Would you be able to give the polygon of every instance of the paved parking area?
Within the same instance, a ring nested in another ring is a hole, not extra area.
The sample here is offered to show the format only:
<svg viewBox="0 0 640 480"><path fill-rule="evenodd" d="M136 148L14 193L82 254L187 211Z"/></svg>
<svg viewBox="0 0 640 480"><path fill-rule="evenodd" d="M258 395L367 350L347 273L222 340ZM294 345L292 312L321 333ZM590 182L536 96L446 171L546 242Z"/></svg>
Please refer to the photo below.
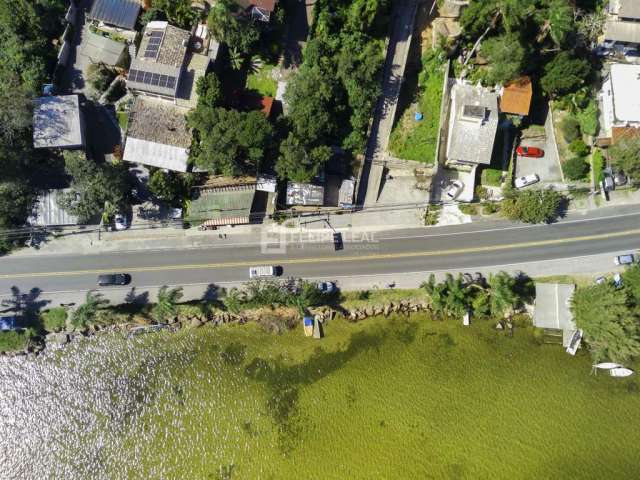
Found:
<svg viewBox="0 0 640 480"><path fill-rule="evenodd" d="M455 201L462 202L472 202L474 195L474 190L476 174L476 169L474 168L469 172L462 171L444 168L441 168L438 172L437 180L433 182L432 187L433 193L432 198L435 202L450 203L452 201L444 196L446 189L453 181L458 180L462 182L464 186L464 188Z"/></svg>
<svg viewBox="0 0 640 480"><path fill-rule="evenodd" d="M517 157L515 163L515 176L518 177L534 174L538 174L540 181L539 185L557 184L562 182L562 175L559 160L557 154L557 148L554 142L552 132L551 117L547 115L544 131L534 132L536 133L524 131L520 145L536 147L543 149L545 153L543 157L537 158Z"/></svg>

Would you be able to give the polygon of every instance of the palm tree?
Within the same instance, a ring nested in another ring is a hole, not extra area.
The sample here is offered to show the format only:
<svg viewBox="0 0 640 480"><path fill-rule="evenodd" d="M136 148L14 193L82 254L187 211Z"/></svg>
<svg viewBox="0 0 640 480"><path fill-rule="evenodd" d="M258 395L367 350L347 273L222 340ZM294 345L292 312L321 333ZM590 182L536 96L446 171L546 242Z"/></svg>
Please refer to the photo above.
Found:
<svg viewBox="0 0 640 480"><path fill-rule="evenodd" d="M96 293L92 291L88 291L85 298L85 303L79 306L73 313L70 320L71 323L75 328L80 329L85 327L94 319L97 312L101 307L106 306L109 302L109 300L103 298L102 294Z"/></svg>
<svg viewBox="0 0 640 480"><path fill-rule="evenodd" d="M521 300L516 290L516 279L503 271L489 276L490 294L490 309L493 316L501 317L510 312L519 304Z"/></svg>
<svg viewBox="0 0 640 480"><path fill-rule="evenodd" d="M165 285L159 288L157 302L151 311L151 315L154 320L159 323L167 323L168 318L175 316L177 312L177 304L183 296L182 287L177 287L170 289Z"/></svg>
<svg viewBox="0 0 640 480"><path fill-rule="evenodd" d="M230 60L231 65L234 70L238 70L242 69L244 62L244 58L242 54L235 48L231 47L229 50L229 54Z"/></svg>
<svg viewBox="0 0 640 480"><path fill-rule="evenodd" d="M447 291L446 298L446 314L449 316L453 316L458 317L464 315L468 308L468 292L465 287L461 275L455 278L450 274L446 275L445 283Z"/></svg>

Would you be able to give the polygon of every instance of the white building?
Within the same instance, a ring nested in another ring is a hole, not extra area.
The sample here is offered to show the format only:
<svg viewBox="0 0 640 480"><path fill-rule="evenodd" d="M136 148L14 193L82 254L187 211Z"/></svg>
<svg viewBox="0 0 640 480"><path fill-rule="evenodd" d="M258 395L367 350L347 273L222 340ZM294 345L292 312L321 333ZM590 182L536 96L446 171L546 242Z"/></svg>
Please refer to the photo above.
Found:
<svg viewBox="0 0 640 480"><path fill-rule="evenodd" d="M78 95L63 95L61 96L46 96L35 99L33 118L33 143L35 148L60 148L71 149L84 147L84 129Z"/></svg>
<svg viewBox="0 0 640 480"><path fill-rule="evenodd" d="M612 64L610 71L603 84L599 97L601 107L603 123L599 137L612 138L617 128L635 128L640 127L640 65Z"/></svg>

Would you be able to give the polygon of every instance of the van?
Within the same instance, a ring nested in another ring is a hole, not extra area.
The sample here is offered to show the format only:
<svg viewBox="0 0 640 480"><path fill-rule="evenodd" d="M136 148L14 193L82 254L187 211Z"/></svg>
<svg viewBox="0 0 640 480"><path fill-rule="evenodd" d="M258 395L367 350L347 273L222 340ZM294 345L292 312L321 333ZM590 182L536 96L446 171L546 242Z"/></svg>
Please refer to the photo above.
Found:
<svg viewBox="0 0 640 480"><path fill-rule="evenodd" d="M281 275L282 271L282 267L272 266L259 266L255 267L251 267L249 270L249 275L251 279L255 278L266 277L273 277Z"/></svg>

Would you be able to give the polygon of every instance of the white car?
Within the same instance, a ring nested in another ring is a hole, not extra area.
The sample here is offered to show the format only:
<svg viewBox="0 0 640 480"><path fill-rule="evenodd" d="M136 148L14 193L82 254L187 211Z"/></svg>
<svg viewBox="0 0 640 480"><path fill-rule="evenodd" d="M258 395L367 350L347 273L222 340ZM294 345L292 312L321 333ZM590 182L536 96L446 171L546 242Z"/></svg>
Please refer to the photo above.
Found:
<svg viewBox="0 0 640 480"><path fill-rule="evenodd" d="M464 183L459 180L454 180L445 190L445 198L448 200L455 200L462 192L464 188Z"/></svg>
<svg viewBox="0 0 640 480"><path fill-rule="evenodd" d="M120 214L116 214L114 219L115 229L118 230L124 230L128 228L128 223L125 215Z"/></svg>
<svg viewBox="0 0 640 480"><path fill-rule="evenodd" d="M539 175L535 174L525 176L516 178L514 182L516 188L523 188L530 185L534 184L540 181Z"/></svg>

